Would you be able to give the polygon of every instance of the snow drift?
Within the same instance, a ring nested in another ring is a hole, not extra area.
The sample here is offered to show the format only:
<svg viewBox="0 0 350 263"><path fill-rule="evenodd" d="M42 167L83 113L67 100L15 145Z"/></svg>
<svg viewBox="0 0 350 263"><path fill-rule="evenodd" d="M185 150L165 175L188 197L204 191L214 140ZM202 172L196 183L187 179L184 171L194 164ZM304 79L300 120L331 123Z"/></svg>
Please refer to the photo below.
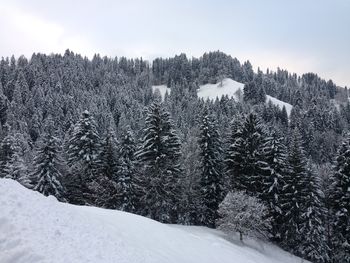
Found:
<svg viewBox="0 0 350 263"><path fill-rule="evenodd" d="M59 203L54 197L44 197L40 193L29 190L12 180L0 178L0 263L31 263L35 262L53 263L70 262L74 263L83 262L134 263L138 262L181 263L189 262L194 263L200 262L221 263L229 262L242 263L273 263L277 262L292 263L300 262L301 260L278 248L267 243L249 240L244 244L237 241L237 237L229 237L218 231L200 227L190 227L162 224L146 218L128 213L117 211Z"/></svg>

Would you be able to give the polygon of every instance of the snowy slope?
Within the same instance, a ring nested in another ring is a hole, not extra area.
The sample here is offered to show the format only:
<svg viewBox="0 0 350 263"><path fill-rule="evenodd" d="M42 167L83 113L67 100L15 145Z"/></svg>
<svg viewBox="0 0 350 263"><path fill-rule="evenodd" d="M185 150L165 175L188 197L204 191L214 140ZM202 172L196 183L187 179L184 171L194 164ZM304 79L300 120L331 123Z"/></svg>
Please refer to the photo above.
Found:
<svg viewBox="0 0 350 263"><path fill-rule="evenodd" d="M169 88L165 85L154 85L156 86L152 86L152 91L154 94L155 90L158 90L160 92L162 99L163 101L164 99L164 98L167 91L169 96L170 95L171 89Z"/></svg>
<svg viewBox="0 0 350 263"><path fill-rule="evenodd" d="M249 241L245 244L240 243L235 237L231 240L220 232L202 227L188 227L173 225L167 225L139 216L123 212L88 207L76 206L57 202L54 197L45 197L36 192L26 189L15 181L0 178L0 263L35 263L39 262L50 263L61 263L65 262L76 263L102 263L106 262L131 263L141 262L164 263L207 263L223 263L227 262L244 263L294 263L301 262L301 260L268 243Z"/></svg>
<svg viewBox="0 0 350 263"><path fill-rule="evenodd" d="M267 103L270 99L272 103L273 104L277 106L281 109L282 109L284 105L285 106L288 116L290 116L291 111L293 107L291 104L284 102L273 97L268 95L266 95L266 101Z"/></svg>
<svg viewBox="0 0 350 263"><path fill-rule="evenodd" d="M220 82L215 84L208 84L201 86L200 87L198 91L198 97L206 99L214 100L217 96L220 99L223 95L227 95L230 97L234 98L236 100L238 99L237 94L238 90L241 90L241 95L243 95L243 92L244 84L235 81L229 78L227 78L222 81L222 86ZM270 99L273 104L277 106L281 109L285 106L287 111L288 116L289 116L293 106L290 104L277 99L271 96L267 95L266 97L266 101L267 103Z"/></svg>
<svg viewBox="0 0 350 263"><path fill-rule="evenodd" d="M232 98L237 99L237 93L240 89L243 95L243 90L244 84L235 81L229 78L225 78L223 81L215 84L207 84L200 86L200 87L197 93L199 98L214 100L218 97L220 99L223 95L227 95Z"/></svg>

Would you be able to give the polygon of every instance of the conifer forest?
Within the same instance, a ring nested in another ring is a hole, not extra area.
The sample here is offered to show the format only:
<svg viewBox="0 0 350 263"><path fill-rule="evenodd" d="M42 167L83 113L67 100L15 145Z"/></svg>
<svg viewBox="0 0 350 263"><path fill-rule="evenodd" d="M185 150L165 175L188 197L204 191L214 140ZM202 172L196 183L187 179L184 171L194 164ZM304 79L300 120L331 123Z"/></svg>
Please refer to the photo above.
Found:
<svg viewBox="0 0 350 263"><path fill-rule="evenodd" d="M182 54L169 58L158 58L151 60L96 56L90 59L66 49L65 54L51 54L35 53L30 57L3 57L0 62L0 177L13 179L28 188L66 203L124 211L147 217L163 223L201 226L239 232L242 241L247 235L265 239L297 256L315 263L350 262L350 107L348 90L313 73L299 75L280 68L263 71L246 61L241 61L220 51L208 52L197 58ZM235 97L226 95L215 99L199 97L198 91L205 84L218 84L219 89L228 78L243 85ZM291 105L291 111L266 98L271 98ZM166 87L166 93L155 87Z"/></svg>

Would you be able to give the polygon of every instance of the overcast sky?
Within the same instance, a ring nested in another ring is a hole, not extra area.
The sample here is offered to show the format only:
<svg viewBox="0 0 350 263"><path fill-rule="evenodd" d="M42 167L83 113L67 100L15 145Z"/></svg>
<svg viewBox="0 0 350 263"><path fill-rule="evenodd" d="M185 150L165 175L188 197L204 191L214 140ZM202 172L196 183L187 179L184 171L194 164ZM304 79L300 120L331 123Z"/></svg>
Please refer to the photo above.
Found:
<svg viewBox="0 0 350 263"><path fill-rule="evenodd" d="M171 56L184 52L189 56L197 57L208 51L220 50L233 56L242 61L249 59L255 67L259 66L263 69L280 67L296 73L314 72L325 78L332 78L338 85L350 86L350 0L200 0L176 0L172 1L150 0L139 1L95 0L0 0L0 56L9 56L13 54L17 57L23 54L28 57L34 52L51 53L62 53L68 48L75 52L90 57L95 53L112 57L117 56L140 57L151 59L158 56Z"/></svg>

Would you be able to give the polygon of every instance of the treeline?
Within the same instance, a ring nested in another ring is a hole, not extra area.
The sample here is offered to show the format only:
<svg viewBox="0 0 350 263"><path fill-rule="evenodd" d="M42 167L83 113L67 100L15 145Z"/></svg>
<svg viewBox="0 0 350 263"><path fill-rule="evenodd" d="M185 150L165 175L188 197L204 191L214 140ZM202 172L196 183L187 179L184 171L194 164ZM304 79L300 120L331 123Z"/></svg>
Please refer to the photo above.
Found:
<svg viewBox="0 0 350 263"><path fill-rule="evenodd" d="M350 185L348 165L350 138L344 136L350 124L350 102L341 103L337 98L346 91L310 73L300 77L281 70L254 73L249 62L241 64L238 60L219 52L209 53L198 59L187 59L184 54L171 59L156 59L151 66L141 59L103 58L97 55L91 61L69 51L62 55L34 54L29 61L24 57L0 60L0 176L15 179L28 187L70 203L91 205L137 213L167 223L195 224L215 227L218 219L218 207L228 192L242 191L260 200L266 205L272 225L269 236L272 240L293 253L316 262L349 262L350 233L348 226L350 209L347 190ZM196 90L200 84L219 81L227 77L246 83L242 100L238 101L225 97L212 101L198 100ZM271 103L265 104L267 93L294 105L291 115ZM172 90L162 101L158 93L152 94L152 84L167 84Z"/></svg>

